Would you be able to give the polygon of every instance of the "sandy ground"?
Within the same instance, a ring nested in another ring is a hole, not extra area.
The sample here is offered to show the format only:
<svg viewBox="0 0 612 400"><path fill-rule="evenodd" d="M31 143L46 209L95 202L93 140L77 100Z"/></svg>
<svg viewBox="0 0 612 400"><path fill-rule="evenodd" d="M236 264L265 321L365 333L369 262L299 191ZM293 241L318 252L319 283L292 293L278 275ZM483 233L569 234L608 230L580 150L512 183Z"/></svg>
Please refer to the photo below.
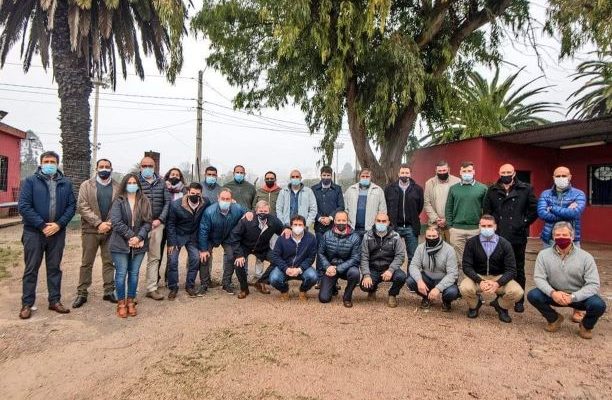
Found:
<svg viewBox="0 0 612 400"><path fill-rule="evenodd" d="M438 304L428 312L418 309L419 299L403 288L398 309L386 308L386 296L380 292L376 302L368 302L357 288L353 309L345 309L338 299L326 306L318 303L314 289L308 302L280 303L277 292L267 296L256 293L241 301L214 288L203 298L189 299L182 290L175 302L140 299L139 317L122 320L115 316L114 306L101 300L102 291L100 265L96 264L88 304L64 316L47 311L45 272L39 274L38 311L27 321L18 320L23 264L19 254L8 268L11 275L0 283L0 399L188 399L192 398L225 399L455 399L530 398L583 399L612 399L612 353L610 312L601 319L590 342L576 336L577 326L568 322L554 335L543 331L544 321L531 306L511 324L502 324L491 307L483 307L480 318L468 321L464 302L457 302L451 313L442 313ZM80 261L79 232L70 232L64 259L63 302L69 307L75 295ZM596 251L603 283L602 291L609 304L612 296L612 251ZM0 246L18 251L21 226L0 229ZM528 264L531 272L535 255L531 252ZM141 270L141 294L145 273ZM221 266L214 266L217 277Z"/></svg>

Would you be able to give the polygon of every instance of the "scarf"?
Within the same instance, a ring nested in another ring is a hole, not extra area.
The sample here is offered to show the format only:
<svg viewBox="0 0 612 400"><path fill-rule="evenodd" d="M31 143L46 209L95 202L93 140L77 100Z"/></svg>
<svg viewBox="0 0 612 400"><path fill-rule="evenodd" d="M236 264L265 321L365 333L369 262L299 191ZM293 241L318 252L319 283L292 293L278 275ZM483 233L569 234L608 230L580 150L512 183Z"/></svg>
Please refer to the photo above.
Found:
<svg viewBox="0 0 612 400"><path fill-rule="evenodd" d="M166 181L166 185L169 192L172 193L181 193L184 187L184 185L183 183L179 181L176 185L172 185L169 181Z"/></svg>
<svg viewBox="0 0 612 400"><path fill-rule="evenodd" d="M427 246L427 244L425 244L425 249L430 261L430 267L434 267L429 269L431 270L435 270L436 266L436 261L435 256L440 249L441 249L443 245L443 241L440 237L437 244L432 247Z"/></svg>

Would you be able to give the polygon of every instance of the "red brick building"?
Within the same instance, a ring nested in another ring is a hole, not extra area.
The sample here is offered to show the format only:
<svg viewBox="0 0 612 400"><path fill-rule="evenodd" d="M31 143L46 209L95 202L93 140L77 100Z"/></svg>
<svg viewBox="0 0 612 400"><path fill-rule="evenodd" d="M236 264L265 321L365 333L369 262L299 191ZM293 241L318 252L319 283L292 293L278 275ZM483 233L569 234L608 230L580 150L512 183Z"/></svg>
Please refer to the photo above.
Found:
<svg viewBox="0 0 612 400"><path fill-rule="evenodd" d="M499 167L506 162L514 165L519 179L531 183L537 196L544 190L551 187L553 170L558 166L563 165L569 168L572 174L572 185L584 191L587 197L587 206L582 218L582 235L583 241L603 243L612 243L612 230L609 226L612 222L612 115L585 121L567 121L480 138L470 139L421 149L416 152L412 160L414 180L422 184L435 173L435 165L438 160L448 160L452 174L458 175L459 164L466 159L475 163L477 180L489 185L497 180ZM530 236L538 237L542 226L542 221L538 221L532 226ZM423 214L422 221L426 221Z"/></svg>
<svg viewBox="0 0 612 400"><path fill-rule="evenodd" d="M18 129L0 122L0 203L8 203L16 201L20 184L20 156L21 140L26 138L26 133Z"/></svg>

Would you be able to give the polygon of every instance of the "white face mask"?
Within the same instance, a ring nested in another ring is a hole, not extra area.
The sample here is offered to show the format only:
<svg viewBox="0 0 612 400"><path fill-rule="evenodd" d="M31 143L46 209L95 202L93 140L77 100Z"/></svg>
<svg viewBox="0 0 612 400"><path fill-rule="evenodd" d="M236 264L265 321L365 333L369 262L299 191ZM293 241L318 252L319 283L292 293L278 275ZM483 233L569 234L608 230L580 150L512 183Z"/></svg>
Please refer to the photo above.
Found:
<svg viewBox="0 0 612 400"><path fill-rule="evenodd" d="M302 226L293 226L292 229L293 234L295 234L297 236L301 235L304 231L304 227Z"/></svg>
<svg viewBox="0 0 612 400"><path fill-rule="evenodd" d="M562 189L562 190L567 188L569 185L570 181L568 177L555 177L554 179L554 183L557 188Z"/></svg>

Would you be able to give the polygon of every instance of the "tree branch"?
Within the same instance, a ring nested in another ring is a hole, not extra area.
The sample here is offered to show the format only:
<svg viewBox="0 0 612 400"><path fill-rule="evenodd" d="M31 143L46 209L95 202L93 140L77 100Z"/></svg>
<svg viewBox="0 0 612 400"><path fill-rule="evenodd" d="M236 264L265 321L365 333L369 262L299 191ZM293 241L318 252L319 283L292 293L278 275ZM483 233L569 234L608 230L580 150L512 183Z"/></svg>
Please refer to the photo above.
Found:
<svg viewBox="0 0 612 400"><path fill-rule="evenodd" d="M447 9L450 7L450 0L438 0L432 10L426 10L427 16L424 17L427 19L426 25L426 29L418 35L415 41L420 49L424 48L428 44L430 43L440 30L445 18Z"/></svg>

